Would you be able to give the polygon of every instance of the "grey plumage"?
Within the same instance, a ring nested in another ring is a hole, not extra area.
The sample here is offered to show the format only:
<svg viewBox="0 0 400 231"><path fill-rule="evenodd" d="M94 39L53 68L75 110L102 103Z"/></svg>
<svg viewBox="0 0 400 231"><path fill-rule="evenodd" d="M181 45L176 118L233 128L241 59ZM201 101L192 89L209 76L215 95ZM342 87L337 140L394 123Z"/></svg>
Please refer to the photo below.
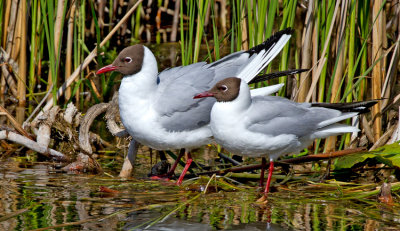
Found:
<svg viewBox="0 0 400 231"><path fill-rule="evenodd" d="M161 116L161 123L167 130L174 131L180 131L196 129L210 122L210 117L209 113L215 100L210 98L198 100L192 100L193 96L198 93L209 89L219 81L227 77L236 76L256 55L249 57L249 53L244 51L240 51L229 55L211 64L207 64L204 62L197 63L186 66L172 68L165 70L159 74L159 82L157 98L156 107ZM190 111L192 113L182 113ZM178 93L180 97L176 97Z"/></svg>
<svg viewBox="0 0 400 231"><path fill-rule="evenodd" d="M238 51L210 64L203 62L193 64L188 66L171 68L159 73L158 80L158 88L155 105L155 107L160 116L161 123L164 128L170 131L178 131L192 130L201 127L210 122L210 112L215 99L191 100L195 94L209 89L219 81L227 77L236 76L247 79L246 82L252 80L246 78L254 78L257 73L253 76L248 74L245 68L253 67L253 64L256 70L261 69L283 48L293 31L290 27L287 29L277 32L264 42L246 51ZM263 59L266 57L271 57L268 59Z"/></svg>
<svg viewBox="0 0 400 231"><path fill-rule="evenodd" d="M302 103L300 104L281 97L269 96L265 97L254 97L251 106L248 111L249 121L249 125L248 129L251 131L258 132L264 134L275 136L282 134L292 134L298 137L301 137L312 133L322 128L317 125L321 122L331 118L340 116L342 114L340 111L319 107L314 107L309 103Z"/></svg>

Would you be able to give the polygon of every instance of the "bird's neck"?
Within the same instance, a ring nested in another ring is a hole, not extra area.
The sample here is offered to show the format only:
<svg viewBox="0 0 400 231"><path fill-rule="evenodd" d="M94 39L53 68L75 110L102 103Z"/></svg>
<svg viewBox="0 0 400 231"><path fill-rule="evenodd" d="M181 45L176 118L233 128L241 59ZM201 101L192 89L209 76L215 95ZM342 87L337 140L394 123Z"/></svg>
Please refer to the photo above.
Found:
<svg viewBox="0 0 400 231"><path fill-rule="evenodd" d="M222 115L226 116L233 115L239 115L239 116L244 112L250 107L252 101L250 91L248 86L243 80L239 88L241 89L237 98L231 101L227 102L216 102L214 105L212 110L215 114L216 115Z"/></svg>
<svg viewBox="0 0 400 231"><path fill-rule="evenodd" d="M134 98L147 98L153 95L157 89L157 85L158 71L157 62L152 52L146 47L144 47L144 58L141 70L137 73L129 76L125 76L122 80L119 92L121 99L121 96L130 100Z"/></svg>

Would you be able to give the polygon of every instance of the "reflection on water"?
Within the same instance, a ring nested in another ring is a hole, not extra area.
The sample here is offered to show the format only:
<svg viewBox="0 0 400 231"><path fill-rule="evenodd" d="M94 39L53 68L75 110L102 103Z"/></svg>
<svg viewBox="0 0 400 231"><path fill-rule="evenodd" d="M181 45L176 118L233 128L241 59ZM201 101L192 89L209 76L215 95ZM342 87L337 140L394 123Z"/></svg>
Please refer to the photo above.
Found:
<svg viewBox="0 0 400 231"><path fill-rule="evenodd" d="M357 199L340 200L340 192L336 189L315 187L279 188L278 192L271 194L269 206L254 204L258 196L252 187L236 192L222 191L206 194L201 194L177 187L167 182L159 182L143 180L128 180L96 175L56 173L51 165L36 163L30 166L21 166L10 159L0 165L0 230L31 230L48 227L61 230L204 230L228 229L233 230L400 230L400 217L398 203L392 209L376 202L376 197ZM118 193L103 193L98 190L101 185L120 192Z"/></svg>

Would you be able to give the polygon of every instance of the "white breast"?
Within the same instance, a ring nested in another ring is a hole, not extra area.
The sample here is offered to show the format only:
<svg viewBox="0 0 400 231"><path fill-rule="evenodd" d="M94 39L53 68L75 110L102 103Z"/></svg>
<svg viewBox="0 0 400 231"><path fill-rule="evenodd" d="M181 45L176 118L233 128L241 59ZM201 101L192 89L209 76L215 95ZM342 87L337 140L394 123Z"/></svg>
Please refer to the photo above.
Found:
<svg viewBox="0 0 400 231"><path fill-rule="evenodd" d="M277 136L270 136L265 134L253 132L247 129L250 122L246 115L247 114L247 110L238 111L234 105L234 101L226 103L216 103L213 107L211 113L211 130L215 140L230 152L240 155L253 157L270 156L270 158L274 159L283 154L289 153L292 149L300 144L298 141L296 136L284 134Z"/></svg>
<svg viewBox="0 0 400 231"><path fill-rule="evenodd" d="M160 119L159 115L153 106L154 98L155 94L153 89L148 89L144 92L143 88L136 82L143 77L140 73L133 77L124 78L121 84L119 92L119 105L121 120L131 136L140 143L155 149L161 150L187 148L191 148L196 147L210 143L212 135L208 125L195 130L178 132L168 131L164 129L160 123Z"/></svg>

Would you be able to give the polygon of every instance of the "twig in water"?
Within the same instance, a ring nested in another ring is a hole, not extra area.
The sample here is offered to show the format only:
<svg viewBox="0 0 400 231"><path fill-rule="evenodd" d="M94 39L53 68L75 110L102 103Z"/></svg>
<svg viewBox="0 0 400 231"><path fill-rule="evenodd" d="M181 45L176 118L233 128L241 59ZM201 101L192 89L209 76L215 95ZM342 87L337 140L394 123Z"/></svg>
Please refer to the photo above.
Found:
<svg viewBox="0 0 400 231"><path fill-rule="evenodd" d="M31 207L21 209L11 213L5 215L1 217L0 218L0 222L2 222L14 217L29 211L32 206L29 206Z"/></svg>
<svg viewBox="0 0 400 231"><path fill-rule="evenodd" d="M365 151L365 148L357 148L355 149L350 149L339 151L320 154L310 155L299 157L298 158L286 159L280 161L276 163L278 165L290 163L301 163L310 161L315 160L320 160L333 158L342 156L350 154L354 154L360 152ZM222 174L220 175L230 172L241 172L253 170L261 169L262 164L259 164L255 165L251 165L221 170L212 171L197 173L197 175L201 175Z"/></svg>
<svg viewBox="0 0 400 231"><path fill-rule="evenodd" d="M214 178L216 178L216 174L213 174L211 178L209 180L203 192L203 194L206 194L207 192L207 188L208 190L209 185Z"/></svg>

